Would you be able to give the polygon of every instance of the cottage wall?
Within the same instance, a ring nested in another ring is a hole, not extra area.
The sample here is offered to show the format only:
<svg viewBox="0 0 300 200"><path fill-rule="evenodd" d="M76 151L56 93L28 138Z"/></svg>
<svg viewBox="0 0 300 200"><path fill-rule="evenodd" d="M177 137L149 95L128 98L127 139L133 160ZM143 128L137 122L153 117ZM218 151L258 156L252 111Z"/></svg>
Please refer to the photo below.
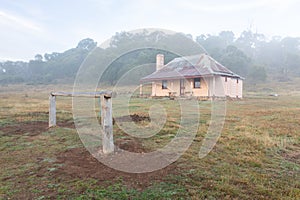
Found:
<svg viewBox="0 0 300 200"><path fill-rule="evenodd" d="M171 92L173 92L173 95L176 96L180 96L180 80L170 80L170 84L169 84L171 88Z"/></svg>
<svg viewBox="0 0 300 200"><path fill-rule="evenodd" d="M242 98L243 92L242 94L243 85L243 81L240 79L235 78L227 77L227 82L225 82L225 92L226 96L228 96L234 98L239 97L237 98Z"/></svg>
<svg viewBox="0 0 300 200"><path fill-rule="evenodd" d="M166 89L162 89L162 81L156 81L152 83L152 96L169 96L169 93L172 92L173 92L172 86L173 85L174 85L174 82L168 81L168 88ZM175 86L173 86L173 87L177 87Z"/></svg>
<svg viewBox="0 0 300 200"><path fill-rule="evenodd" d="M206 96L204 97L208 96L208 84L206 80L207 79L201 78L200 81L200 88L193 88L193 83L194 85L193 81L195 80L191 79L190 78L190 83L192 88L193 96Z"/></svg>
<svg viewBox="0 0 300 200"><path fill-rule="evenodd" d="M231 78L230 81L231 91L229 95L229 96L234 98L235 97L237 96L237 88L238 90L237 85L237 79L235 78Z"/></svg>
<svg viewBox="0 0 300 200"><path fill-rule="evenodd" d="M225 85L225 89L224 87L225 91L225 95L227 96L231 96L231 78L229 77L224 77Z"/></svg>
<svg viewBox="0 0 300 200"><path fill-rule="evenodd" d="M228 96L234 98L242 98L243 94L243 80L239 78L237 82L237 78L217 76L215 76L215 81L213 77L210 77L206 78L206 81L208 85L208 96L213 97L211 96L221 97Z"/></svg>
<svg viewBox="0 0 300 200"><path fill-rule="evenodd" d="M225 91L226 91L225 89L226 85L225 87L226 82L225 81L225 77L220 76L216 76L215 79L215 96L220 97L224 97L225 95Z"/></svg>
<svg viewBox="0 0 300 200"><path fill-rule="evenodd" d="M213 76L215 77L208 77L206 78L208 85L208 96L212 97L213 96L220 97L224 97L226 92L227 83L225 81L225 77L217 76Z"/></svg>
<svg viewBox="0 0 300 200"><path fill-rule="evenodd" d="M156 81L152 83L152 96L168 96L171 94L170 93L175 96L180 96L180 80L178 79L174 80L168 80L167 83L167 89L162 89L162 81ZM201 78L200 83L200 88L194 88L194 79L184 79L184 96L208 96L208 85L205 80Z"/></svg>
<svg viewBox="0 0 300 200"><path fill-rule="evenodd" d="M239 79L235 78L227 77L227 78L220 76L215 76L215 78L211 77L201 78L200 82L201 84L200 88L194 88L194 79L185 79L184 86L185 84L184 92L184 96L210 96L223 97L228 96L234 98L239 97L237 98L242 98L243 92L242 94L243 88L243 80ZM152 96L169 96L171 92L171 94L175 96L180 96L180 80L167 80L167 89L162 89L162 81L156 81L152 83Z"/></svg>
<svg viewBox="0 0 300 200"><path fill-rule="evenodd" d="M238 85L238 93L237 91L238 98L242 98L243 96L243 80L240 79Z"/></svg>

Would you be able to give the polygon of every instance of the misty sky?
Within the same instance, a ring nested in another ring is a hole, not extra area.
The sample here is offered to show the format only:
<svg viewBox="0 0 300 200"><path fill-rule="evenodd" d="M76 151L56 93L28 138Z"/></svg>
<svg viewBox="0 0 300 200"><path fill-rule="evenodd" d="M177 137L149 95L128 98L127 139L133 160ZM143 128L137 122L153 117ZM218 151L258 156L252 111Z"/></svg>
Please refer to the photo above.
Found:
<svg viewBox="0 0 300 200"><path fill-rule="evenodd" d="M299 25L300 17L300 1L296 0L258 0L246 1L230 0L226 1L222 0L123 0L61 0L57 1L45 0L0 0L0 39L1 43L0 48L0 60L25 60L33 59L36 54L40 54L56 52L61 52L70 48L75 47L80 40L89 37L100 43L109 38L117 32L126 31L143 28L160 28L167 29L179 32L190 33L195 37L203 33L217 34L223 30L232 30L237 36L244 30L251 28L270 37L273 35L300 37L300 29Z"/></svg>

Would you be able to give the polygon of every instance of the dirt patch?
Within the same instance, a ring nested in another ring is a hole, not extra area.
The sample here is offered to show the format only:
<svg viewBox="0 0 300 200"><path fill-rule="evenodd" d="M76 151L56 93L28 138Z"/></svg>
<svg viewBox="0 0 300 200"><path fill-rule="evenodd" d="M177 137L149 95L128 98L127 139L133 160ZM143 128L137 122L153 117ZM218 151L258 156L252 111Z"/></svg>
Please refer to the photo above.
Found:
<svg viewBox="0 0 300 200"><path fill-rule="evenodd" d="M150 121L150 117L149 116L145 116L137 114L131 114L133 115L128 115L114 118L115 121L122 122L131 122L131 121L135 122L148 121L148 122Z"/></svg>
<svg viewBox="0 0 300 200"><path fill-rule="evenodd" d="M8 125L0 128L0 131L3 133L0 135L4 136L17 135L22 135L35 136L40 134L48 130L48 122L40 121L35 121L33 122L26 122L18 123L14 125ZM74 128L75 128L75 126L73 122L67 121L69 122L59 122L58 121L57 126L61 127Z"/></svg>
<svg viewBox="0 0 300 200"><path fill-rule="evenodd" d="M20 123L13 125L6 126L1 128L2 133L3 131L2 135L6 136L15 135L23 135L25 134L30 136L34 136L39 134L47 130L48 125L49 124L45 122L41 122L37 121L38 122L32 122Z"/></svg>
<svg viewBox="0 0 300 200"><path fill-rule="evenodd" d="M142 143L135 138L117 138L114 142L117 147L124 150L132 152L140 153L145 152L147 152Z"/></svg>
<svg viewBox="0 0 300 200"><path fill-rule="evenodd" d="M40 121L36 121L20 122L13 125L7 125L0 128L0 130L2 133L1 135L5 136L14 135L23 135L25 134L29 136L34 136L39 135L39 134L48 130L48 122L44 121ZM150 121L150 120L149 116L144 116L136 114L131 115L119 117L114 119L114 120L118 120L120 122L128 122L132 121L135 122ZM57 127L74 128L75 130L75 125L73 121L57 121ZM35 118L41 113L36 112L37 113L32 113L28 116L30 117ZM122 146L123 144L124 149L127 150L126 144L124 142L119 144ZM46 113L42 113L43 114L49 115L45 112Z"/></svg>
<svg viewBox="0 0 300 200"><path fill-rule="evenodd" d="M134 174L118 171L108 167L100 162L91 155L87 150L80 148L73 148L75 149L70 149L58 155L56 164L59 164L60 167L53 173L56 178L65 178L68 180L76 178L80 179L93 178L98 180L98 185L104 185L108 183L105 181L113 181L111 182L122 180L125 185L130 188L141 189L148 187L152 183L156 181L162 181L167 175L180 173L175 163L172 164L163 169L154 172L139 174ZM132 149L137 149L140 147L132 147Z"/></svg>

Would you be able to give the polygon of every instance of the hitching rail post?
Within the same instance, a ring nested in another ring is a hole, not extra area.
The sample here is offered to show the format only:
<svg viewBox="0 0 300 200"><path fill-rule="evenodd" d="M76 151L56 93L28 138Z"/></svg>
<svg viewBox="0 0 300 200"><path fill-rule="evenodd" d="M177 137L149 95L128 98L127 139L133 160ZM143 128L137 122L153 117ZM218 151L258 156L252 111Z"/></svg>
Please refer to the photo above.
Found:
<svg viewBox="0 0 300 200"><path fill-rule="evenodd" d="M102 139L103 153L106 154L112 153L114 152L113 133L113 129L112 110L112 102L111 95L101 95L101 123L103 130Z"/></svg>
<svg viewBox="0 0 300 200"><path fill-rule="evenodd" d="M57 126L56 125L56 96L52 94L50 94L49 97L49 127Z"/></svg>

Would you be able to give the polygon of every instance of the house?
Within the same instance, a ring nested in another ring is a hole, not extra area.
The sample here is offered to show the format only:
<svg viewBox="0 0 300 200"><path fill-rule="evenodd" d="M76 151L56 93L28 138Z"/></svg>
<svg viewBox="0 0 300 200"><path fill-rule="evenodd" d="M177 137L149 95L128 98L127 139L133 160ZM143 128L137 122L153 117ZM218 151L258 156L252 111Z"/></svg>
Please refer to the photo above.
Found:
<svg viewBox="0 0 300 200"><path fill-rule="evenodd" d="M164 54L158 54L156 58L156 71L140 80L141 84L140 90L140 94L143 95L142 87L144 83L152 83L152 89L151 96L155 97L156 96L160 97L167 96L181 96L204 97L210 98L213 97L221 97L242 98L243 90L243 78L231 71L208 55L204 54L184 57L179 57L172 60L168 64L164 65Z"/></svg>

